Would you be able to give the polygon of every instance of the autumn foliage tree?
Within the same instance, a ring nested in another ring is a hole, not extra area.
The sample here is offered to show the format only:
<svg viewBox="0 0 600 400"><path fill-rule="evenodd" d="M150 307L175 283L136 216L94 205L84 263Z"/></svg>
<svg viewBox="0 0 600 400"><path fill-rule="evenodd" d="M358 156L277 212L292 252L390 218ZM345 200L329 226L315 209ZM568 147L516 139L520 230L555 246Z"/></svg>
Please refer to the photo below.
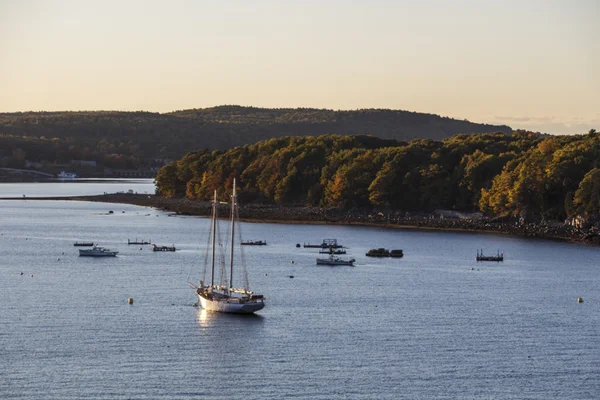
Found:
<svg viewBox="0 0 600 400"><path fill-rule="evenodd" d="M408 142L380 139L369 135L346 136L331 135L276 138L224 151L200 151L190 153L180 160L163 167L156 179L159 192L169 196L185 196L195 199L209 199L215 189L222 191L237 177L241 196L245 202L351 208L379 208L418 211L431 211L439 208L466 211L482 211L490 215L519 217L528 220L534 218L563 219L576 213L594 214L598 212L600 142L597 134L547 137L518 130L511 135L502 134L457 135L443 141L419 140Z"/></svg>

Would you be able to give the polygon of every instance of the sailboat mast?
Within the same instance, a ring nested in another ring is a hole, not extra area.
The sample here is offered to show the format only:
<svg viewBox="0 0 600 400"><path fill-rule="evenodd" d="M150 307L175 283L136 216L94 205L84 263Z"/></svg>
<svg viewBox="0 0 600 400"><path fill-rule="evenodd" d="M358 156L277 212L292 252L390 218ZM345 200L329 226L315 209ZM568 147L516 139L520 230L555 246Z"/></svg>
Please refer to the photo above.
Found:
<svg viewBox="0 0 600 400"><path fill-rule="evenodd" d="M217 197L217 192L215 189L214 194L213 204L212 217L212 256L211 279L211 288L214 287L215 262L215 258L216 236L216 229Z"/></svg>
<svg viewBox="0 0 600 400"><path fill-rule="evenodd" d="M230 294L233 287L233 272L234 254L235 222L235 209L237 201L236 188L236 181L234 177L233 182L232 204L231 209L231 238L230 261L230 271L229 289Z"/></svg>

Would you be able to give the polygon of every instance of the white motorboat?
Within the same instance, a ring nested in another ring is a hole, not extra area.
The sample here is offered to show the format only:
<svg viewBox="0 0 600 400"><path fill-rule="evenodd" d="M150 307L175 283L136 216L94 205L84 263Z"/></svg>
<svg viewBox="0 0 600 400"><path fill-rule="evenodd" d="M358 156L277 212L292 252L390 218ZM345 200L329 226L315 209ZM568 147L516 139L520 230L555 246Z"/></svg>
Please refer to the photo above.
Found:
<svg viewBox="0 0 600 400"><path fill-rule="evenodd" d="M265 308L264 296L260 295L248 290L247 273L242 274L245 281L243 287L239 288L233 288L235 235L237 220L237 199L235 182L234 178L231 208L231 216L230 257L229 274L226 273L224 263L219 263L221 266L220 280L222 284L215 284L216 277L215 266L215 262L217 255L218 208L217 193L215 190L212 208L211 231L211 241L210 252L212 256L210 282L205 284L203 280L199 282L198 286L189 284L195 289L199 304L205 310L227 313L250 314ZM244 268L243 262L235 266Z"/></svg>
<svg viewBox="0 0 600 400"><path fill-rule="evenodd" d="M316 260L316 264L319 265L326 265L335 266L342 265L353 266L356 260L353 258L348 259L344 259L340 257L336 257L336 256L332 254L327 258L317 258Z"/></svg>
<svg viewBox="0 0 600 400"><path fill-rule="evenodd" d="M56 176L60 179L66 180L64 179L74 179L78 176L74 173L66 172L65 171L61 171L61 173Z"/></svg>
<svg viewBox="0 0 600 400"><path fill-rule="evenodd" d="M103 247L97 246L93 246L92 249L79 249L79 254L80 256L103 257L112 257L116 256L119 252L117 251L113 251L109 249Z"/></svg>

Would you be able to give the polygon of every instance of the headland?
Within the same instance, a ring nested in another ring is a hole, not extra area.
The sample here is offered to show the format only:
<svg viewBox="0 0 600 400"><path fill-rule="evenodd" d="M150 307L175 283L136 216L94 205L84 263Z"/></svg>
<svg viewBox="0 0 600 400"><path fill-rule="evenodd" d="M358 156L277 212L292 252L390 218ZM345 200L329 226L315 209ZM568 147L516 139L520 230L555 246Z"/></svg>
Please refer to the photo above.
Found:
<svg viewBox="0 0 600 400"><path fill-rule="evenodd" d="M393 228L411 228L496 233L548 239L554 239L600 245L600 233L595 227L587 228L579 228L556 221L550 221L535 223L526 223L480 217L449 218L435 213L413 213L397 211L347 210L336 208L302 207L289 207L273 205L249 204L239 207L240 220L251 222L285 223L304 224L328 224L374 226ZM178 215L209 216L211 211L211 202L184 198L169 198L157 195L122 193L86 196L6 198L2 200L63 200L129 204L160 209Z"/></svg>

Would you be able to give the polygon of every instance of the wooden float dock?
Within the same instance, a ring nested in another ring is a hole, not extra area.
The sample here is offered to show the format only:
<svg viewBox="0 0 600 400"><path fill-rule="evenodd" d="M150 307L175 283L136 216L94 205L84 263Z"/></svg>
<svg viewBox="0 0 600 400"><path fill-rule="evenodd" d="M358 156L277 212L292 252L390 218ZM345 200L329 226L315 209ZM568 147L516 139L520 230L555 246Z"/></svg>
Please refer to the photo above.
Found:
<svg viewBox="0 0 600 400"><path fill-rule="evenodd" d="M157 246L156 244L152 244L152 247L153 251L168 252L174 252L176 251L176 247L174 245L172 246Z"/></svg>

